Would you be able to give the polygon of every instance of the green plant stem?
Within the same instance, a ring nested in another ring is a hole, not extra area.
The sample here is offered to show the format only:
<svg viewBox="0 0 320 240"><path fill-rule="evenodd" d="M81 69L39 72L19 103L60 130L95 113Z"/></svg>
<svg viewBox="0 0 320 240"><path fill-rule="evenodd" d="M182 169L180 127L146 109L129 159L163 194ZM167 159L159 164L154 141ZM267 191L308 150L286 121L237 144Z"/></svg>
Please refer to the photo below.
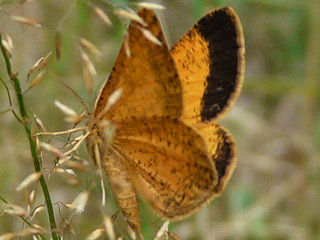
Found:
<svg viewBox="0 0 320 240"><path fill-rule="evenodd" d="M12 82L17 98L19 106L19 110L21 115L23 125L25 129L29 142L31 153L33 160L34 167L36 172L40 172L41 170L40 163L37 152L37 148L36 143L32 136L31 125L25 107L24 103L21 89L20 82L16 75L12 73L10 60L8 55L2 43L2 38L0 33L0 44L3 57L5 61L8 74ZM55 220L52 202L47 184L42 174L40 180L40 184L43 191L44 196L47 208L50 223L51 235L53 240L58 240L59 238L56 232L57 230L57 226Z"/></svg>

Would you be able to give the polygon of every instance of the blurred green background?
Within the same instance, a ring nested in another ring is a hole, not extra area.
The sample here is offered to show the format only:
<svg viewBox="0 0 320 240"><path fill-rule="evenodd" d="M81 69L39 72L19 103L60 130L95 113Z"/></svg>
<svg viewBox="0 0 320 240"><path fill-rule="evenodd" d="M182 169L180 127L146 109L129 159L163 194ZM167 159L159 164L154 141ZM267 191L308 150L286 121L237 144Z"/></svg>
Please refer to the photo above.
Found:
<svg viewBox="0 0 320 240"><path fill-rule="evenodd" d="M170 231L185 239L268 239L277 240L320 239L320 156L319 152L320 138L319 98L320 94L320 0L301 1L295 0L166 0L153 2L161 3L167 9L158 12L171 46L199 19L207 12L217 7L232 6L239 15L244 29L246 45L246 73L243 89L238 101L230 113L220 122L232 132L238 146L238 166L224 194L191 218L170 225ZM14 45L12 62L14 71L18 72L24 90L28 87L26 80L29 69L41 57L52 51L46 74L41 83L24 95L30 117L34 113L41 119L49 132L71 128L70 124L63 121L64 115L52 104L56 99L79 111L81 106L75 97L56 81L57 76L75 90L92 109L95 94L88 94L82 79L82 63L80 55L79 39L84 38L95 44L103 54L102 59L91 58L98 72L95 78L95 89L100 87L107 78L122 43L125 27L113 11L120 7L136 7L135 1L108 1L62 0L22 1L0 0L0 30L3 35L10 34ZM83 239L96 228L102 227L103 213L111 215L118 212L108 194L106 207L100 207L100 190L93 165L90 172L75 171L81 182L71 185L66 178L54 173L48 182L53 202L71 203L80 192L90 189L91 193L89 202L84 212L73 217L70 222L76 234L70 231L63 219L70 219L71 211L60 205L60 214L56 203L55 210L58 225L63 231L64 239ZM10 202L26 208L25 193L14 190L23 179L34 171L28 143L24 130L10 112L0 114L0 196ZM162 223L146 206L142 205L143 233L146 239L152 239ZM0 234L22 230L22 220L3 214L0 218ZM12 15L36 18L43 27L39 28L24 25L10 19ZM92 10L96 6L105 11L112 21L113 26L106 26ZM62 47L62 57L59 62L54 58L56 31L60 32ZM0 85L0 112L8 110L9 104L5 88ZM114 223L119 236L126 236L126 228L119 212ZM46 212L41 212L34 221L48 229ZM8 83L4 59L0 56L0 76ZM38 191L35 206L44 203L40 186L30 186ZM53 167L54 158L49 155L44 155L44 167ZM80 148L80 155L89 160L85 148Z"/></svg>

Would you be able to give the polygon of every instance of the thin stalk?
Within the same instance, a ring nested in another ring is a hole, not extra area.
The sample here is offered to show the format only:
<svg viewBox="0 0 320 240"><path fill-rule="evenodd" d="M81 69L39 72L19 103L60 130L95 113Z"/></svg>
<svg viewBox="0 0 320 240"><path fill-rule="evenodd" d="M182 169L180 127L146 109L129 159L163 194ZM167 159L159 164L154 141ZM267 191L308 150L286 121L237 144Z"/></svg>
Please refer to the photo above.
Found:
<svg viewBox="0 0 320 240"><path fill-rule="evenodd" d="M25 218L21 216L19 218L30 227L33 228L35 227L31 224L33 223L31 223ZM0 195L0 200L7 204L9 203L1 196ZM46 240L46 239L43 235L39 234L37 235L39 235L41 239Z"/></svg>
<svg viewBox="0 0 320 240"><path fill-rule="evenodd" d="M20 119L16 113L12 108L12 102L10 92L8 87L1 77L0 75L0 80L1 82L4 86L6 90L10 106L10 109L9 109L14 115L19 122L22 123L21 119Z"/></svg>
<svg viewBox="0 0 320 240"><path fill-rule="evenodd" d="M0 43L2 54L4 58L6 64L7 72L10 78L14 88L16 95L18 103L23 126L24 126L28 139L29 143L35 171L37 172L41 171L40 163L37 152L37 148L36 143L33 138L32 134L30 121L26 111L24 102L21 88L19 79L17 78L17 74L12 73L11 63L8 55L2 43L2 38L0 33ZM57 226L55 220L54 214L53 207L50 195L49 190L44 177L41 175L40 179L40 183L44 196L47 208L50 223L51 235L53 240L60 240L56 232L57 230Z"/></svg>

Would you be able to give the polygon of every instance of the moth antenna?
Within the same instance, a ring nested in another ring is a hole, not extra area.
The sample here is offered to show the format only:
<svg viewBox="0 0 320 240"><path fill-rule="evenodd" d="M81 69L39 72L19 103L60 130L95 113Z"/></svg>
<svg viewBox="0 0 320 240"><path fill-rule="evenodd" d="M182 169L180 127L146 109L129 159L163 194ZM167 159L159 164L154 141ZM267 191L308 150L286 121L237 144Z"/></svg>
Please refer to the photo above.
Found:
<svg viewBox="0 0 320 240"><path fill-rule="evenodd" d="M87 105L86 104L78 94L69 86L60 79L56 74L52 72L52 73L56 78L57 81L70 92L74 95L74 96L81 104L84 108L87 115L91 112L90 111Z"/></svg>

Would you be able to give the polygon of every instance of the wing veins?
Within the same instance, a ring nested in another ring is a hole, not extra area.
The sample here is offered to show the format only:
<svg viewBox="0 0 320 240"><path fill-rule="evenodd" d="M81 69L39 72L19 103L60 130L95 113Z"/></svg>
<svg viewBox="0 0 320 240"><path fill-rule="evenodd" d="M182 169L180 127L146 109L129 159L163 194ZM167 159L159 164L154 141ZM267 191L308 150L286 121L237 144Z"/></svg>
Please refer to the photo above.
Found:
<svg viewBox="0 0 320 240"><path fill-rule="evenodd" d="M115 140L116 142L116 139L126 140L136 142L140 142L146 145L152 146L156 148L157 149L161 150L165 150L166 152L170 153L171 156L185 156L185 154L180 154L174 151L175 149L170 148L166 148L166 146L160 146L156 143L149 140L137 139L138 138L126 137L119 137L117 136ZM201 164L201 162L197 162L197 164L207 168L204 164ZM184 157L183 159L185 159Z"/></svg>

